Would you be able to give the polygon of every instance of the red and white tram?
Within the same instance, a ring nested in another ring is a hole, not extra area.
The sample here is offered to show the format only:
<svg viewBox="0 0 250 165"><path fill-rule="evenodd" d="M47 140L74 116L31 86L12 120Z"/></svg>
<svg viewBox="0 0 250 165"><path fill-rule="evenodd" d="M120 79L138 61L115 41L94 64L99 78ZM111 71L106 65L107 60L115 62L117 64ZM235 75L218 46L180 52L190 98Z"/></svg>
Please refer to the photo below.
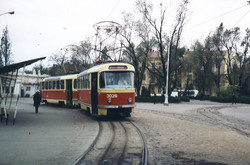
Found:
<svg viewBox="0 0 250 165"><path fill-rule="evenodd" d="M42 102L43 102L59 104L72 105L77 106L78 104L78 102L77 97L78 99L77 93L76 82L77 74L69 74L71 75L67 75L51 77L43 78L45 79L41 82Z"/></svg>
<svg viewBox="0 0 250 165"><path fill-rule="evenodd" d="M134 76L134 68L132 65L125 63L119 63L113 62L111 63L104 63L93 67L80 73L77 77L78 95L78 101L82 109L87 110L91 114L97 116L108 116L112 115L129 116L131 112L133 112L135 105L135 99Z"/></svg>

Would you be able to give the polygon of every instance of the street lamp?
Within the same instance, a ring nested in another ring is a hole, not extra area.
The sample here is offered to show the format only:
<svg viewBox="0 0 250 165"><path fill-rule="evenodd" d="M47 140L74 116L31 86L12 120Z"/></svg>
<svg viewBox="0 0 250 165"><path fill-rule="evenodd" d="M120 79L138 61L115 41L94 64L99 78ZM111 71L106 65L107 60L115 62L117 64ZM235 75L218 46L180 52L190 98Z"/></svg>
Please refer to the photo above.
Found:
<svg viewBox="0 0 250 165"><path fill-rule="evenodd" d="M13 15L15 12L16 11L10 11L12 12L8 12L1 14L0 15L1 16L7 14Z"/></svg>

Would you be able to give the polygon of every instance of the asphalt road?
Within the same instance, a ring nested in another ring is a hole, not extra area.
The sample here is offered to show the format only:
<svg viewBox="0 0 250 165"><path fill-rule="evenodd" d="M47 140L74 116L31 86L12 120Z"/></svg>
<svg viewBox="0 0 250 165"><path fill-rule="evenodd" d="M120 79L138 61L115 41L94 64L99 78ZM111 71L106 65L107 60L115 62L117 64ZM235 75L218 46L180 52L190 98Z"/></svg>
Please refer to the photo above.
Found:
<svg viewBox="0 0 250 165"><path fill-rule="evenodd" d="M46 105L42 104L39 108L39 113L35 114L35 109L32 104L32 98L22 98L20 101L16 121L14 127L12 124L13 119L14 105L12 108L8 125L6 125L4 120L0 125L0 130L1 134L0 139L0 164L8 165L9 164L30 165L66 164L72 164L89 146L98 131L98 124L95 119L87 115L82 110L63 108L51 105Z"/></svg>
<svg viewBox="0 0 250 165"><path fill-rule="evenodd" d="M225 108L218 111L224 115L230 116L241 120L248 121L250 122L250 105L246 106L248 105L238 107L235 105L233 105L233 106L229 108Z"/></svg>

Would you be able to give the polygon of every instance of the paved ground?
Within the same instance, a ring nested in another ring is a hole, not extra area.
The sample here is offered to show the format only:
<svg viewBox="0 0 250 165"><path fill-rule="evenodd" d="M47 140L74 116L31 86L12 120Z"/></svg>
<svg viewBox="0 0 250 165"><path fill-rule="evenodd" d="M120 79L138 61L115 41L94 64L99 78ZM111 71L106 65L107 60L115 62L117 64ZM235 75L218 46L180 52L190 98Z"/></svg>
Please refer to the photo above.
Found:
<svg viewBox="0 0 250 165"><path fill-rule="evenodd" d="M131 118L143 132L148 143L149 163L153 165L169 164L174 165L179 164L194 165L192 164L221 165L233 165L237 164L244 165L250 165L250 156L250 143L249 139L250 135L250 121L244 117L250 114L250 106L245 104L240 104L234 105L227 103L228 104L223 104L206 101L195 101L195 100L188 103L174 104L167 106L160 104L145 103L143 104L137 104L137 109ZM225 116L221 114L225 112ZM243 113L243 115L238 115Z"/></svg>
<svg viewBox="0 0 250 165"><path fill-rule="evenodd" d="M91 142L92 138L88 138L96 135L98 127L97 123L92 118L81 111L74 109L61 108L51 105L40 105L38 114L35 113L35 109L32 105L32 99L26 99L21 99L17 116L16 123L13 127L12 122L13 113L10 114L10 121L8 125L6 125L4 120L0 125L0 130L1 134L0 139L0 164L20 164L30 165L39 164L73 164L72 160L77 159L88 147Z"/></svg>
<svg viewBox="0 0 250 165"><path fill-rule="evenodd" d="M98 132L98 124L95 119L89 116L82 111L75 109L62 108L51 105L41 105L37 115L32 104L32 99L22 98L20 102L17 117L16 124L12 126L12 112L9 125L5 125L5 122L0 123L0 130L1 134L0 139L0 164L28 164L36 164L41 165L46 164L71 164L73 160L77 159L88 147ZM143 103L138 103L136 108L139 112L139 109L148 110L155 110L169 112L180 113L201 108L207 108L215 106L232 106L229 104L223 104L206 101L191 101L190 103L174 104L169 104L169 106L165 106L161 104ZM233 116L250 121L246 117L250 112L249 105L239 104L220 110L221 114ZM140 113L135 113L135 116L140 117ZM229 109L233 107L233 112ZM236 113L237 109L241 113Z"/></svg>
<svg viewBox="0 0 250 165"><path fill-rule="evenodd" d="M236 107L236 105L233 106L229 108L224 108L218 111L221 113L224 115L225 115L237 118L242 120L249 121L250 123L250 105L246 106L248 105L245 105L240 107Z"/></svg>

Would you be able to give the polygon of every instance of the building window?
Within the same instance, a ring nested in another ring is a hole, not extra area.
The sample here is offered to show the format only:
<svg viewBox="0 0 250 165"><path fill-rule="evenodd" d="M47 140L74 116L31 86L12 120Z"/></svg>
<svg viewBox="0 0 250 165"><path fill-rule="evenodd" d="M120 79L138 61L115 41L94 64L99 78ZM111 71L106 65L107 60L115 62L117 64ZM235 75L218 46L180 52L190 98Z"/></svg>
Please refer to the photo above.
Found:
<svg viewBox="0 0 250 165"><path fill-rule="evenodd" d="M159 86L158 88L158 94L161 94L162 92L162 90Z"/></svg>
<svg viewBox="0 0 250 165"><path fill-rule="evenodd" d="M26 87L26 91L30 91L32 89L30 87Z"/></svg>
<svg viewBox="0 0 250 165"><path fill-rule="evenodd" d="M187 80L188 82L192 82L192 75L187 75Z"/></svg>
<svg viewBox="0 0 250 165"><path fill-rule="evenodd" d="M155 93L154 88L155 87L151 87L151 93Z"/></svg>

